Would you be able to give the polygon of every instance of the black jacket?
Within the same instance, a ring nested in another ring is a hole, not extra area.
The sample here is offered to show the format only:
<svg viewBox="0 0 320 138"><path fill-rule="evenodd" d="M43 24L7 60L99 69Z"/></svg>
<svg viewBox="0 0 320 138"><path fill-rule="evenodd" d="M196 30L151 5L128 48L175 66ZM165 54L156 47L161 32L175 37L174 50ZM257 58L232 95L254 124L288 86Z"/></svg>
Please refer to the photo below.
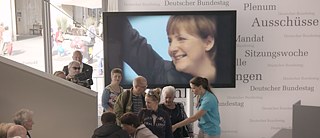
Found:
<svg viewBox="0 0 320 138"><path fill-rule="evenodd" d="M173 138L172 127L171 121L169 116L167 112L160 108L159 107L157 111L154 111L146 109L142 109L139 113L138 115L140 120L147 128L151 130L153 134L154 134L160 138ZM155 122L154 123L152 115L156 115Z"/></svg>
<svg viewBox="0 0 320 138"><path fill-rule="evenodd" d="M127 132L123 130L122 129L122 128L115 124L106 124L101 126L95 130L93 135L92 138L130 138Z"/></svg>

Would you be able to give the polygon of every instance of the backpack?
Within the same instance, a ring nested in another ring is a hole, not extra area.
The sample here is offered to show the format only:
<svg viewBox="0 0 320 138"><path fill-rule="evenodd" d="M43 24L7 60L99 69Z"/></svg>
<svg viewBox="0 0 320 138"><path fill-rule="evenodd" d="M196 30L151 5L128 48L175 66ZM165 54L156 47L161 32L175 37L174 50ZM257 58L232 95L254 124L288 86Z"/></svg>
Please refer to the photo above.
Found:
<svg viewBox="0 0 320 138"><path fill-rule="evenodd" d="M126 107L128 103L130 94L130 90L126 90L125 93L126 91L126 95L125 100L123 106L123 113L126 113ZM143 105L144 109L146 107L145 103L145 99L143 95L142 97Z"/></svg>

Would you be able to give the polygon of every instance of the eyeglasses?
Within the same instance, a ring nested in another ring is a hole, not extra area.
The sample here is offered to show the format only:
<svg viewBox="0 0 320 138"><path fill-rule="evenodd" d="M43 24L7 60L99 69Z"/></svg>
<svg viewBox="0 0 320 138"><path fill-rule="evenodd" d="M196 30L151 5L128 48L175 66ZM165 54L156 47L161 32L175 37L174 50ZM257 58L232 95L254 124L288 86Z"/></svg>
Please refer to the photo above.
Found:
<svg viewBox="0 0 320 138"><path fill-rule="evenodd" d="M147 85L143 86L138 85L136 86L144 89L146 89L148 86Z"/></svg>
<svg viewBox="0 0 320 138"><path fill-rule="evenodd" d="M75 70L80 70L80 67L71 67Z"/></svg>

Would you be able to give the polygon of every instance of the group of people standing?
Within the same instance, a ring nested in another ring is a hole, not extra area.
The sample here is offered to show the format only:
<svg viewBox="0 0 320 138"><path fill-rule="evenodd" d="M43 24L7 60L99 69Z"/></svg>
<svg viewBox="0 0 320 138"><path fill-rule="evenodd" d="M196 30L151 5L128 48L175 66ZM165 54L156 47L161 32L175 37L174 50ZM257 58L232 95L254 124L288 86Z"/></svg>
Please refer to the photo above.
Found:
<svg viewBox="0 0 320 138"><path fill-rule="evenodd" d="M101 118L101 121L103 125L96 129L92 137L92 138L117 136L120 137L129 137L129 136L138 138L142 137L153 138L157 137L162 138L172 138L193 137L192 123L198 120L198 125L200 129L198 135L199 138L219 138L221 133L220 126L220 118L218 106L218 99L211 90L208 79L201 77L193 77L189 82L191 90L197 97L197 106L198 111L193 115L188 118L185 112L183 104L178 102L174 102L176 89L172 86L168 86L161 88L150 89L146 92L148 85L147 79L143 76L139 76L134 79L132 83L132 88L125 90L120 85L122 78L122 70L119 68L114 68L111 72L111 83L105 87L102 96L102 105L104 109L104 112ZM73 54L73 61L61 71L56 72L55 75L71 81L75 76L81 72L87 72L87 77L91 78L92 72L92 67L87 67L86 64L82 63L82 53L76 50ZM165 101L160 103L160 100Z"/></svg>
<svg viewBox="0 0 320 138"><path fill-rule="evenodd" d="M174 102L176 89L172 86L167 86L161 89L159 88L151 89L146 92L148 85L146 78L142 76L136 77L133 81L131 89L125 90L120 86L120 84L122 77L122 70L119 68L114 68L111 72L111 84L105 87L102 96L102 105L104 109L104 112L101 119L103 125L96 129L92 138L107 137L114 134L107 130L103 119L105 115L114 114L114 119L111 124L115 125L122 126L122 129L132 137L137 138L143 137L152 138L158 137L161 138L171 138L194 137L191 125L192 122L199 121L198 125L200 130L198 136L200 138L219 138L221 133L220 126L220 119L218 105L218 99L210 89L208 79L200 77L193 77L189 83L192 91L197 97L197 106L198 111L193 115L188 118L186 114L182 103ZM164 103L160 103L162 97L163 99ZM113 132L118 134L118 130Z"/></svg>

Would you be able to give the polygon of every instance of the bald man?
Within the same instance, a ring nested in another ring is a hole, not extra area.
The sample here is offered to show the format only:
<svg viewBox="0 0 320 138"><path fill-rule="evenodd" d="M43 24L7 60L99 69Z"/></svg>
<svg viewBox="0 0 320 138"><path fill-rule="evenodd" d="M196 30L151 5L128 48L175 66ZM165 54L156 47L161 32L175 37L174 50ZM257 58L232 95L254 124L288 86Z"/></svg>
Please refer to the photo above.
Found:
<svg viewBox="0 0 320 138"><path fill-rule="evenodd" d="M27 134L27 131L23 126L19 125L14 125L10 127L7 132L7 138L12 138L17 137L26 138Z"/></svg>
<svg viewBox="0 0 320 138"><path fill-rule="evenodd" d="M136 114L138 114L142 108L145 108L145 101L144 97L145 91L147 88L147 82L146 78L142 76L137 76L133 81L133 86L130 90L126 90L125 92L120 93L115 103L114 107L114 111L116 115L118 123L119 125L119 120L122 115L127 112L132 112Z"/></svg>

